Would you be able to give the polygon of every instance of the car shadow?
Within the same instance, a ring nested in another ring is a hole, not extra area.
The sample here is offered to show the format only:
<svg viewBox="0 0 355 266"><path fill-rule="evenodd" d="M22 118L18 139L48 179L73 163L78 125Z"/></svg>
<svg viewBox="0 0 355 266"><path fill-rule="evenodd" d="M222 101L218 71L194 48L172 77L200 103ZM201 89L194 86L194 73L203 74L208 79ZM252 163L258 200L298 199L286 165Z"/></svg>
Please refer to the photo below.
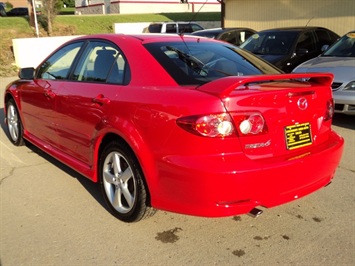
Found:
<svg viewBox="0 0 355 266"><path fill-rule="evenodd" d="M61 170L71 177L76 179L91 195L95 200L107 210L106 205L102 196L98 183L93 182L84 176L77 172L72 169L46 153L29 142L25 140L25 146L33 152ZM4 119L5 117L4 108L0 108L0 119L1 127L7 138L10 138L8 132Z"/></svg>
<svg viewBox="0 0 355 266"><path fill-rule="evenodd" d="M333 125L349 129L355 130L355 116L352 115L348 115L336 113L333 118Z"/></svg>

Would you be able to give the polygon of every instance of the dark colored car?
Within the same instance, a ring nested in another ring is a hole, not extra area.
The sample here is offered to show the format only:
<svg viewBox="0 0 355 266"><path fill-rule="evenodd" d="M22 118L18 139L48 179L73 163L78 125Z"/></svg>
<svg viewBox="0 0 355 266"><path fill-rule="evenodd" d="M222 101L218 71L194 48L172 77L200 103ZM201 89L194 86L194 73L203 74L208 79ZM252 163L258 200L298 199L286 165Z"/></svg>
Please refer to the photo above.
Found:
<svg viewBox="0 0 355 266"><path fill-rule="evenodd" d="M252 29L246 28L211 28L213 29L208 29L196 31L190 34L192 35L204 37L211 38L228 42L237 46L239 46L251 36L256 33L256 31Z"/></svg>
<svg viewBox="0 0 355 266"><path fill-rule="evenodd" d="M340 37L339 35L325 28L317 27L292 27L288 28L279 28L260 31L252 36L240 46L240 47L253 53L276 66L285 72L291 72L297 66L302 63L319 55L324 51Z"/></svg>
<svg viewBox="0 0 355 266"><path fill-rule="evenodd" d="M8 17L9 16L28 16L29 12L28 13L28 8L26 7L17 7L12 9L6 13Z"/></svg>

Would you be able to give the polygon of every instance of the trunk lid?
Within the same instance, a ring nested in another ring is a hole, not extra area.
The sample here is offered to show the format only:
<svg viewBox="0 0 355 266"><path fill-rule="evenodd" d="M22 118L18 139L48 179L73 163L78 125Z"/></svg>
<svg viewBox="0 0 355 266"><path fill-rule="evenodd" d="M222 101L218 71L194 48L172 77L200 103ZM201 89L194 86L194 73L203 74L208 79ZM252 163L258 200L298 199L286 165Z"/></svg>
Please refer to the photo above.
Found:
<svg viewBox="0 0 355 266"><path fill-rule="evenodd" d="M253 159L283 156L290 158L309 155L314 148L327 141L331 127L331 109L333 105L331 90L331 85L333 78L333 74L283 74L281 75L268 75L248 77L229 77L212 82L198 88L198 90L218 96L222 100L227 111L232 117L238 132L240 144L246 155ZM252 134L243 134L240 130L242 121L255 114L263 117L265 127L263 132Z"/></svg>

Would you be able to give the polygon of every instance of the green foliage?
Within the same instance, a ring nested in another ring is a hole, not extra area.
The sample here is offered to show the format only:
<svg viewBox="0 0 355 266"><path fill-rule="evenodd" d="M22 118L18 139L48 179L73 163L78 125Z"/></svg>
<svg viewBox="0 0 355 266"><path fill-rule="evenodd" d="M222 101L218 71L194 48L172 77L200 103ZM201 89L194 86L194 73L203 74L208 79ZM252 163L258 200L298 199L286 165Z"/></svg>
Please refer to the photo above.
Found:
<svg viewBox="0 0 355 266"><path fill-rule="evenodd" d="M13 5L9 2L8 1L5 3L7 11L8 9L12 9L13 7Z"/></svg>
<svg viewBox="0 0 355 266"><path fill-rule="evenodd" d="M100 15L98 16L92 15L70 16L57 16L54 23L55 25L69 26L73 27L78 35L84 34L107 33L113 33L113 23L145 22L168 21L190 21L194 15L193 13L162 13L160 14L134 14L108 15L104 16ZM221 17L219 12L206 12L204 13L200 13L193 19L200 21L220 21Z"/></svg>
<svg viewBox="0 0 355 266"><path fill-rule="evenodd" d="M75 7L75 0L63 0L63 4L66 5L67 9L69 7Z"/></svg>

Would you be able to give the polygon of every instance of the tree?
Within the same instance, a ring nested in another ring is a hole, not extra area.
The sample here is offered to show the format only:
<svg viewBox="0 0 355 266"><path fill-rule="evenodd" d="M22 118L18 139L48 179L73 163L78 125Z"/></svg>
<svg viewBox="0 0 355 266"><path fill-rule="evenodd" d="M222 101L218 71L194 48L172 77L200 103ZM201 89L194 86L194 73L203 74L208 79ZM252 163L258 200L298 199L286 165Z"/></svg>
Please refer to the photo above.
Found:
<svg viewBox="0 0 355 266"><path fill-rule="evenodd" d="M60 9L63 5L63 1L61 0L46 0L41 2L43 6L42 9L42 15L46 25L46 27L45 27L49 36L53 35L52 34L52 25L55 17Z"/></svg>

